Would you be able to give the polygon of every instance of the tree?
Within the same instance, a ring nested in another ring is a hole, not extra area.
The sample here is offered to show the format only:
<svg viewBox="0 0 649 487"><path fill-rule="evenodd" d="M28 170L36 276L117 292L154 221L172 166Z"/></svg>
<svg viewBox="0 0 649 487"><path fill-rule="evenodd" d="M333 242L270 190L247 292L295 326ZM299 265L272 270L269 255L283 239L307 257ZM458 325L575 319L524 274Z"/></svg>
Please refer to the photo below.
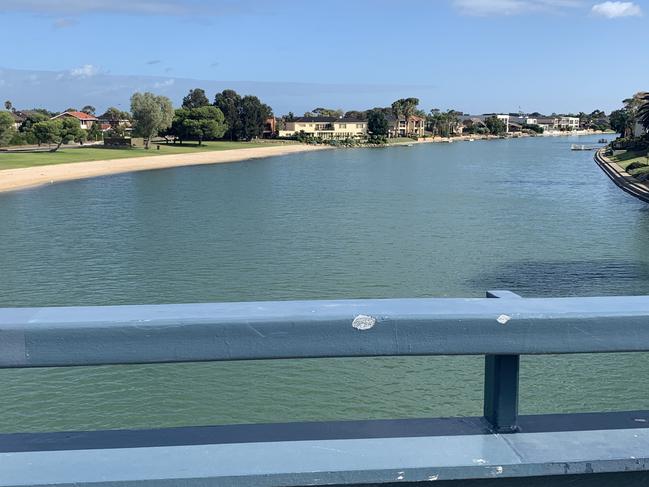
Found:
<svg viewBox="0 0 649 487"><path fill-rule="evenodd" d="M87 132L87 137L88 139L93 141L97 141L101 139L103 134L102 131L101 126L100 124L95 122L91 126Z"/></svg>
<svg viewBox="0 0 649 487"><path fill-rule="evenodd" d="M13 111L13 105L11 101L9 100L8 100L4 102L4 106L7 111Z"/></svg>
<svg viewBox="0 0 649 487"><path fill-rule="evenodd" d="M368 111L364 111L353 110L349 111L348 111L344 114L344 118L352 119L357 120L368 120Z"/></svg>
<svg viewBox="0 0 649 487"><path fill-rule="evenodd" d="M638 107L636 115L636 120L646 128L649 128L649 92L645 92L639 97L642 102L642 104Z"/></svg>
<svg viewBox="0 0 649 487"><path fill-rule="evenodd" d="M223 136L227 128L224 116L219 108L209 105L190 109L185 108L177 109L169 132L181 141L189 139L194 139L198 140L200 146L204 140L216 139Z"/></svg>
<svg viewBox="0 0 649 487"><path fill-rule="evenodd" d="M153 137L157 136L159 132L170 127L173 119L174 113L171 101L169 98L162 96L157 96L149 92L143 93L134 93L131 98L131 110L134 123L133 127L133 131L136 135L144 138L145 149L148 149L150 142Z"/></svg>
<svg viewBox="0 0 649 487"><path fill-rule="evenodd" d="M96 110L94 106L91 105L87 105L82 108L81 112L85 113L89 115L95 115Z"/></svg>
<svg viewBox="0 0 649 487"><path fill-rule="evenodd" d="M0 113L0 146L8 145L9 142L16 133L14 126L14 120L9 112L4 111Z"/></svg>
<svg viewBox="0 0 649 487"><path fill-rule="evenodd" d="M609 117L609 122L612 129L623 137L627 134L630 126L632 126L631 121L630 115L626 109L620 109L612 112Z"/></svg>
<svg viewBox="0 0 649 487"><path fill-rule="evenodd" d="M190 89L189 93L183 98L182 104L182 108L189 109L199 108L210 105L209 99L207 97L204 90L199 88Z"/></svg>
<svg viewBox="0 0 649 487"><path fill-rule="evenodd" d="M312 112L315 116L322 117L328 117L341 118L343 115L343 110L326 108L318 107L320 108L315 108Z"/></svg>
<svg viewBox="0 0 649 487"><path fill-rule="evenodd" d="M225 137L231 140L235 140L240 131L241 121L241 108L242 98L233 90L228 89L216 95L215 98L214 105L222 111L228 128L226 132Z"/></svg>
<svg viewBox="0 0 649 487"><path fill-rule="evenodd" d="M490 116L485 119L484 122L490 133L494 135L498 135L502 134L506 132L506 125L504 121L495 116Z"/></svg>
<svg viewBox="0 0 649 487"><path fill-rule="evenodd" d="M106 120L110 122L119 122L123 120L131 120L131 113L124 111L122 111L115 107L109 107L103 114L98 117L103 120Z"/></svg>
<svg viewBox="0 0 649 487"><path fill-rule="evenodd" d="M266 121L272 114L272 109L267 105L262 103L257 96L248 95L243 97L241 101L241 123L238 138L249 141L260 136L263 132Z"/></svg>
<svg viewBox="0 0 649 487"><path fill-rule="evenodd" d="M33 132L40 145L42 143L53 143L58 145L50 152L55 152L60 148L62 144L66 144L72 141L81 142L86 138L85 130L81 129L79 122L75 118L67 117L63 117L62 119L50 120L36 123L33 127Z"/></svg>
<svg viewBox="0 0 649 487"><path fill-rule="evenodd" d="M65 112L74 112L79 111L76 108L70 107L66 109Z"/></svg>
<svg viewBox="0 0 649 487"><path fill-rule="evenodd" d="M392 110L395 117L397 121L401 118L405 118L406 128L406 135L408 135L409 125L410 119L415 113L419 104L419 98L405 98L395 101L392 105Z"/></svg>
<svg viewBox="0 0 649 487"><path fill-rule="evenodd" d="M367 113L368 131L372 136L381 137L386 137L389 132L389 124L387 119L385 115L381 109L374 108Z"/></svg>

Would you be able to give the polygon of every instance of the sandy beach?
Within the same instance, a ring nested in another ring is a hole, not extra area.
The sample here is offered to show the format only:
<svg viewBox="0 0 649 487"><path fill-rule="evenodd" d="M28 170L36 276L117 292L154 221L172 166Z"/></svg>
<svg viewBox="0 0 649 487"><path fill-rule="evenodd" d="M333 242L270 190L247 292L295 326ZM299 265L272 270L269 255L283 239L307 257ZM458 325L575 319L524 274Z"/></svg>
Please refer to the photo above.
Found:
<svg viewBox="0 0 649 487"><path fill-rule="evenodd" d="M11 191L65 181L90 178L121 173L151 170L187 166L226 163L319 150L330 149L330 146L300 145L286 145L255 148L247 148L217 151L213 151L120 159L38 166L14 169L8 169L0 171L0 192Z"/></svg>

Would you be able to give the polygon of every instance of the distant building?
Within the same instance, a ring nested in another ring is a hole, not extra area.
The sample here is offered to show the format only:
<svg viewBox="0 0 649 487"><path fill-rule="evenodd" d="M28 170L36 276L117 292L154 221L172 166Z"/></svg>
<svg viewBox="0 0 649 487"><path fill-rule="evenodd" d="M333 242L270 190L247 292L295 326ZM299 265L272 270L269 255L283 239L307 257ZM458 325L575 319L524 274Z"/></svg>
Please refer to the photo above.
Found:
<svg viewBox="0 0 649 487"><path fill-rule="evenodd" d="M635 123L635 124L633 133L634 137L640 137L648 133L648 129L638 122Z"/></svg>
<svg viewBox="0 0 649 487"><path fill-rule="evenodd" d="M500 120L505 124L506 132L509 132L510 118L510 114L484 114L482 115L464 115L459 117L460 123L466 127L468 122L470 122L469 125L472 124L482 123L484 126L484 121L489 118L494 117L498 118Z"/></svg>
<svg viewBox="0 0 649 487"><path fill-rule="evenodd" d="M387 117L389 126L389 136L391 137L424 136L425 130L426 119L416 115L410 116L406 126L406 117L401 117L398 119L392 115Z"/></svg>
<svg viewBox="0 0 649 487"><path fill-rule="evenodd" d="M279 131L279 137L294 136L302 132L311 136L324 139L345 139L350 138L357 139L367 137L367 121L348 118L324 117L301 117L291 121L287 121L284 129Z"/></svg>
<svg viewBox="0 0 649 487"><path fill-rule="evenodd" d="M515 123L522 126L525 125L536 125L538 124L538 120L539 119L531 117L522 115L520 116L510 116L510 123Z"/></svg>
<svg viewBox="0 0 649 487"><path fill-rule="evenodd" d="M262 135L263 138L269 138L275 135L277 131L277 122L275 117L270 117L268 118L267 118L264 125L264 129Z"/></svg>
<svg viewBox="0 0 649 487"><path fill-rule="evenodd" d="M91 128L94 123L99 122L99 119L93 115L90 115L83 112L73 111L69 112L65 112L53 117L52 116L52 120L66 117L75 119L79 121L81 128L86 130Z"/></svg>
<svg viewBox="0 0 649 487"><path fill-rule="evenodd" d="M19 128L26 119L27 117L23 114L20 112L16 111L12 111L10 112L9 112L13 119L14 123L14 127L17 131Z"/></svg>
<svg viewBox="0 0 649 487"><path fill-rule="evenodd" d="M560 116L557 123L559 130L579 130L580 124L580 119L577 117L564 116Z"/></svg>
<svg viewBox="0 0 649 487"><path fill-rule="evenodd" d="M117 117L114 113L108 111L98 117L98 120L101 124L103 130L107 129L120 127L129 128L131 125L131 121L127 118L121 118ZM108 125L110 127L105 127Z"/></svg>
<svg viewBox="0 0 649 487"><path fill-rule="evenodd" d="M558 119L553 117L538 117L537 120L537 125L544 129L545 132L557 130L558 128Z"/></svg>

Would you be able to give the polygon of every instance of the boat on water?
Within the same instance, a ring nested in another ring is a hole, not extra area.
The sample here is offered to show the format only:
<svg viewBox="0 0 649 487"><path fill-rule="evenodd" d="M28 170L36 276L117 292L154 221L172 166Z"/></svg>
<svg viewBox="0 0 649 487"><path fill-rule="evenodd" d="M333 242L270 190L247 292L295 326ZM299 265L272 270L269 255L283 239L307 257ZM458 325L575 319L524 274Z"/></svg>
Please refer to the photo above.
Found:
<svg viewBox="0 0 649 487"><path fill-rule="evenodd" d="M608 142L608 140L604 138L600 139L599 138L598 143L600 143L607 144Z"/></svg>
<svg viewBox="0 0 649 487"><path fill-rule="evenodd" d="M589 151L594 150L597 148L586 146L587 145L572 144L571 146L571 150L574 151Z"/></svg>

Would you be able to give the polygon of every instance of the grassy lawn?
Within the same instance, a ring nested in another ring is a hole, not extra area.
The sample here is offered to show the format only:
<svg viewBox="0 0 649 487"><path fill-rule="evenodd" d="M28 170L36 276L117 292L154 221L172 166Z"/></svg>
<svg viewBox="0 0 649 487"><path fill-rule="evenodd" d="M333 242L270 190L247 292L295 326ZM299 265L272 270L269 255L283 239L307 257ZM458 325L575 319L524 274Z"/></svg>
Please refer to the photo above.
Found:
<svg viewBox="0 0 649 487"><path fill-rule="evenodd" d="M286 144L288 142L242 142L215 141L203 143L200 147L192 142L181 145L160 145L160 150L156 150L156 144L152 144L149 150L137 148L112 149L100 147L74 148L65 148L53 153L48 152L32 153L0 153L0 170L35 166L114 159L187 153L273 146Z"/></svg>
<svg viewBox="0 0 649 487"><path fill-rule="evenodd" d="M629 152L610 158L625 170L633 163L639 163L644 165L644 167L638 167L634 169L628 170L629 174L634 176L638 176L644 174L649 173L649 160L645 153L633 152Z"/></svg>
<svg viewBox="0 0 649 487"><path fill-rule="evenodd" d="M388 144L411 143L416 142L412 139L408 137L395 137L393 138L388 138Z"/></svg>

